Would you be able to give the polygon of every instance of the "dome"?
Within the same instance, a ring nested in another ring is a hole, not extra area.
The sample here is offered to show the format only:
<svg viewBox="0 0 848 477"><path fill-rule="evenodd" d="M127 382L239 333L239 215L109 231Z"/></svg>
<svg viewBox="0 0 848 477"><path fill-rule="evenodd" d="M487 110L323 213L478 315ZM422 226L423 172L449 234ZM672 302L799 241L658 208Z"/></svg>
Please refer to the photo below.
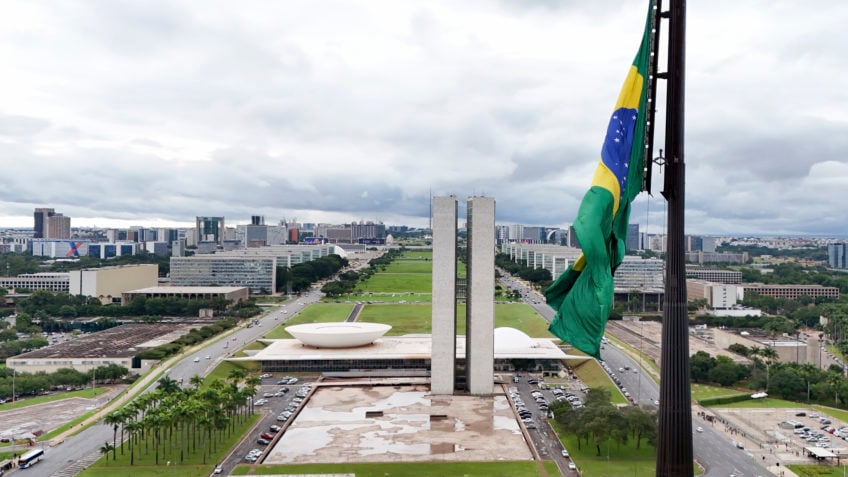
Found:
<svg viewBox="0 0 848 477"><path fill-rule="evenodd" d="M333 322L329 323L313 323L289 326L284 329L304 344L321 348L343 348L363 346L371 343L382 336L391 329L390 325L376 323L354 322Z"/></svg>
<svg viewBox="0 0 848 477"><path fill-rule="evenodd" d="M522 331L511 327L499 327L494 329L494 349L496 353L499 350L509 350L535 348L538 346L535 341Z"/></svg>

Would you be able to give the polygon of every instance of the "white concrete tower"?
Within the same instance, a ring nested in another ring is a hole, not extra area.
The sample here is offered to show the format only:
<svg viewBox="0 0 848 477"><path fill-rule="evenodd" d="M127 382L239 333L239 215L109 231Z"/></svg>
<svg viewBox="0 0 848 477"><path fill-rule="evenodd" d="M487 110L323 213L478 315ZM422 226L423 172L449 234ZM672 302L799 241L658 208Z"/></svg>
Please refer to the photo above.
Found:
<svg viewBox="0 0 848 477"><path fill-rule="evenodd" d="M455 389L456 349L456 293L457 259L457 199L453 197L433 197L432 212L433 257L432 286L432 345L431 368L431 393L436 394L453 394Z"/></svg>
<svg viewBox="0 0 848 477"><path fill-rule="evenodd" d="M472 197L467 200L467 246L466 335L466 359L467 389L471 395L487 395L493 393L494 361L494 294L495 272L494 268L495 252L495 199L488 197Z"/></svg>

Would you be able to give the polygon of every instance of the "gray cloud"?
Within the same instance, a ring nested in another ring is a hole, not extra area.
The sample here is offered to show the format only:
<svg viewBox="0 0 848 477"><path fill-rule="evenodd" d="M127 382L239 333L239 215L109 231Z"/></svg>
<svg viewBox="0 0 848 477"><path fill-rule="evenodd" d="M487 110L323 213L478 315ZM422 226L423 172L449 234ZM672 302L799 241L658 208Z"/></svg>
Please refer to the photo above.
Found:
<svg viewBox="0 0 848 477"><path fill-rule="evenodd" d="M0 94L0 157L4 158L0 194L0 226L30 215L34 206L50 206L77 218L191 221L195 215L225 215L232 224L253 214L309 220L391 220L419 226L427 223L429 193L495 196L499 221L554 226L571 222L591 179L613 104L641 33L645 1L590 2L558 1L498 2L291 3L211 2L200 8L192 2L98 2L47 6L13 0L4 11L9 27L0 30L0 55L7 73ZM691 233L844 233L843 184L848 183L846 124L843 51L848 8L839 1L816 0L816 8L800 11L790 2L719 0L690 4L687 46L687 231ZM633 220L652 228L662 227L661 176L656 176L653 200L642 194L634 205Z"/></svg>

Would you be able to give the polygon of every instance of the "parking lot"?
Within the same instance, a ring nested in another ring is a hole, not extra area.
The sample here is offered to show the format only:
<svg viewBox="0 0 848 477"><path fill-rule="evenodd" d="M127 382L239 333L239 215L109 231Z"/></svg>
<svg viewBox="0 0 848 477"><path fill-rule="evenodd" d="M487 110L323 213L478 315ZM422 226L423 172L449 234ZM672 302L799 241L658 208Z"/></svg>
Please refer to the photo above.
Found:
<svg viewBox="0 0 848 477"><path fill-rule="evenodd" d="M248 433L242 441L238 444L225 463L221 465L223 473L228 473L239 463L261 463L265 456L265 452L271 448L285 426L300 408L300 404L305 398L304 389L307 393L311 386L311 380L288 376L284 379L267 374L262 377L262 383L257 389L254 405L257 412L263 415L252 432Z"/></svg>
<svg viewBox="0 0 848 477"><path fill-rule="evenodd" d="M548 406L556 400L566 400L575 408L582 407L587 389L582 383L575 379L570 379L560 384L548 384L538 376L523 374L516 374L508 391L513 405L534 445L542 459L556 461L564 475L578 475L576 463L572 461L567 449L563 449L559 440L548 423Z"/></svg>

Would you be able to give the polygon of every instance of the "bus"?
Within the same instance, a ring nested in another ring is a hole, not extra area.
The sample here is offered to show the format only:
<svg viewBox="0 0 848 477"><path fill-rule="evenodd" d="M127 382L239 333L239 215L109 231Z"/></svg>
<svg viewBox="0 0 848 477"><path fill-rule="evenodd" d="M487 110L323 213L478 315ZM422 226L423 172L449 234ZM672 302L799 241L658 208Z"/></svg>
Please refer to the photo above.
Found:
<svg viewBox="0 0 848 477"><path fill-rule="evenodd" d="M22 454L19 460L19 467L22 469L27 468L31 466L40 461L44 454L44 449L33 449Z"/></svg>

